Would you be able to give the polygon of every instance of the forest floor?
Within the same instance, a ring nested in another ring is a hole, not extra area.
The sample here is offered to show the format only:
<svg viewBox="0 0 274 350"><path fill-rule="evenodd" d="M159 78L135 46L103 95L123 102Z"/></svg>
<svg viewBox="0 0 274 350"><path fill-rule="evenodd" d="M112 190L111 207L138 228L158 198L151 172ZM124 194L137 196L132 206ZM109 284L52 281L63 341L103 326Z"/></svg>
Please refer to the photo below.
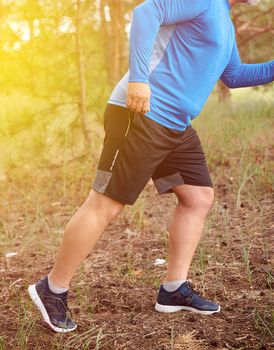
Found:
<svg viewBox="0 0 274 350"><path fill-rule="evenodd" d="M6 204L6 223L2 227L10 237L12 248L19 255L6 259L2 254L1 263L0 322L2 349L143 349L147 350L158 349L258 349L265 350L271 348L271 299L273 302L271 268L271 255L273 248L271 237L273 206L270 194L264 195L253 204L242 202L240 209L235 210L235 198L226 189L226 182L219 183L216 188L216 199L189 276L197 289L204 295L221 304L222 312L207 317L185 312L167 315L155 313L154 307L157 290L165 274L166 265L154 265L156 258L165 259L167 255L167 240L166 223L176 203L172 194L158 197L153 186L148 186L135 207L128 207L107 230L91 255L85 262L73 280L70 296L70 304L74 315L79 324L77 332L69 335L56 335L46 328L27 294L27 286L48 272L53 260L53 254L60 240L61 228L72 212L70 197L60 200L55 190L58 180L53 174L42 182L48 187L44 199L35 197L29 178L18 186L11 182L6 184L10 189ZM14 229L18 233L14 238Z"/></svg>
<svg viewBox="0 0 274 350"><path fill-rule="evenodd" d="M90 165L90 159L79 159L62 167L40 166L35 168L30 163L11 171L5 179L0 179L0 239L0 349L37 350L47 349L116 350L268 350L273 349L273 278L271 274L273 263L273 192L269 181L270 166L273 162L272 134L267 121L260 121L262 127L250 128L253 132L236 127L223 149L221 145L226 136L221 134L217 145L216 138L201 129L201 137L206 143L210 169L215 185L215 200L192 264L189 276L197 290L204 296L221 304L221 312L210 316L203 316L187 312L180 312L173 314L161 314L153 310L158 289L165 276L166 264L155 265L156 259L167 259L168 240L167 225L176 203L175 195L158 196L152 184L147 186L135 205L126 207L117 220L109 226L91 254L85 261L73 279L69 296L69 305L78 324L78 330L69 334L55 334L46 327L27 293L27 287L49 272L66 223L84 200L89 191L98 157L97 152ZM10 251L18 254L8 259L6 255ZM214 143L214 155L209 151Z"/></svg>

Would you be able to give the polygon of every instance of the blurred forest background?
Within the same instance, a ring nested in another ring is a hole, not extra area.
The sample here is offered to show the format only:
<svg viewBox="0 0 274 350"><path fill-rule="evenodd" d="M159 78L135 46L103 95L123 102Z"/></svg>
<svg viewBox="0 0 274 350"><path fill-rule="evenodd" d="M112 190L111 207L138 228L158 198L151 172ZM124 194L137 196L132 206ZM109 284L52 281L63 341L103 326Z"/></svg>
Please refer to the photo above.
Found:
<svg viewBox="0 0 274 350"><path fill-rule="evenodd" d="M14 166L27 158L46 160L57 165L88 153L96 134L95 121L100 123L103 118L103 110L112 89L128 68L128 39L132 9L142 1L134 0L54 0L0 0L0 147L4 150L0 156L0 168L3 176L6 169ZM258 62L271 59L271 48L274 30L273 23L274 8L272 0L264 0L256 7L238 6L232 12L237 31L237 39L244 62ZM227 99L231 96L229 90L219 83L216 92L220 99Z"/></svg>
<svg viewBox="0 0 274 350"><path fill-rule="evenodd" d="M128 69L128 38L133 7L142 1L123 0L0 0L0 267L0 350L14 349L23 350L96 350L188 350L268 350L273 349L273 208L274 158L273 121L274 97L273 84L252 88L229 90L219 82L199 117L193 121L203 144L215 190L215 200L191 268L190 277L203 295L221 304L223 311L209 319L186 313L164 316L155 312L153 307L157 290L164 277L166 265L155 265L156 259L167 260L168 234L165 228L176 202L175 195L157 196L155 188L148 184L133 207L127 206L120 217L108 228L90 256L81 267L73 279L70 303L80 330L70 336L54 335L46 330L27 293L27 286L49 271L61 240L64 226L89 193L101 150L103 137L103 116L105 105L114 86ZM243 61L248 63L272 60L274 52L274 0L262 0L257 7L239 5L232 9L233 20L236 26L237 40Z"/></svg>

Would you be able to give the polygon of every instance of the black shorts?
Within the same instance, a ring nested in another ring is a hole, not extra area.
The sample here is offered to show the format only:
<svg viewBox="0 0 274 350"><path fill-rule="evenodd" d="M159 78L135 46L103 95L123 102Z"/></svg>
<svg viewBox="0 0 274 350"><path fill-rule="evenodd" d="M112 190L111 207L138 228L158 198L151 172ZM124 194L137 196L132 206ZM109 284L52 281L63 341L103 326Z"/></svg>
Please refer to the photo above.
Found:
<svg viewBox="0 0 274 350"><path fill-rule="evenodd" d="M104 143L95 179L93 183L93 189L98 192L103 193L113 199L125 204L133 204L151 177L160 195L171 191L174 187L184 184L212 187L212 184L201 144L196 131L190 126L182 132L169 129L141 114L136 112L132 112L127 108L111 104L107 104L104 116L104 124L105 134Z"/></svg>

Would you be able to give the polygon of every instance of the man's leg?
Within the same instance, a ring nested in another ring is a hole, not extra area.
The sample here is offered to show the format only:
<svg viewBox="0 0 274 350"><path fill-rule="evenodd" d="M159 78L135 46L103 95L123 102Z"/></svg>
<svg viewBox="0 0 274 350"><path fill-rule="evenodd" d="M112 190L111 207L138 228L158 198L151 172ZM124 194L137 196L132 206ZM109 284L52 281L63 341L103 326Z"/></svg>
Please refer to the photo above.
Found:
<svg viewBox="0 0 274 350"><path fill-rule="evenodd" d="M203 298L192 289L187 279L188 271L203 230L204 222L213 200L213 190L211 187L193 186L184 184L173 188L173 190L177 196L178 200L178 204L176 208L169 227L169 256L166 280L159 291L155 307L157 311L169 313L183 310L187 310L207 315L220 311L220 306L210 301Z"/></svg>
<svg viewBox="0 0 274 350"><path fill-rule="evenodd" d="M200 240L206 216L212 204L214 193L213 189L210 187L195 186L187 185L181 185L174 188L173 190L178 199L178 204L174 212L169 228L169 252L168 267L166 281L181 280L187 279L188 271L195 251Z"/></svg>
<svg viewBox="0 0 274 350"><path fill-rule="evenodd" d="M102 194L92 190L89 196L81 207L70 220L65 229L63 240L60 247L53 267L49 275L45 277L35 284L29 286L28 291L31 298L40 311L46 323L56 332L70 332L76 329L77 325L75 321L70 317L67 302L68 287L75 272L81 263L90 252L106 227L118 214L122 209L124 205Z"/></svg>
<svg viewBox="0 0 274 350"><path fill-rule="evenodd" d="M122 209L124 205L102 194L96 192L92 190L89 196L79 210L72 216L65 229L63 240L60 247L53 267L49 275L51 281L58 286L64 288L68 288L71 280L78 267L94 247L100 236L107 226L118 214Z"/></svg>
<svg viewBox="0 0 274 350"><path fill-rule="evenodd" d="M205 157L202 146L196 131L190 126L183 132L169 131L170 137L177 141L177 146L167 156L154 172L152 178L159 194L174 192L179 200L174 213L169 228L169 255L166 279L162 286L160 287L155 308L158 312L174 312L182 310L188 310L208 315L220 311L220 306L210 301L203 298L192 289L187 277L190 265L201 236L206 216L212 204L213 198L213 189Z"/></svg>

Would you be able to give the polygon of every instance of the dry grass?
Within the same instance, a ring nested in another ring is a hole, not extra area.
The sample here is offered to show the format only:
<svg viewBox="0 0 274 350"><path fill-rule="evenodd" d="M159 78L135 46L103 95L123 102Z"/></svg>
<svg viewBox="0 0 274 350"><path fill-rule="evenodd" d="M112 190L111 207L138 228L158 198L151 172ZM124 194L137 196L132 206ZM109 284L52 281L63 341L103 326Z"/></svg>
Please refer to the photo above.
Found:
<svg viewBox="0 0 274 350"><path fill-rule="evenodd" d="M79 327L77 333L65 335L52 334L44 325L26 293L26 287L50 269L66 223L85 198L89 191L100 149L95 145L94 157L84 157L58 167L52 167L39 155L25 161L20 152L24 153L24 146L17 147L16 162L5 162L5 177L0 178L0 329L0 350L14 349L23 350L64 349L95 350L177 350L181 349L202 350L240 349L245 350L270 350L273 345L272 315L270 310L272 305L273 277L271 272L273 244L271 239L273 204L272 176L273 160L273 137L271 120L272 102L260 94L255 106L245 105L240 97L237 101L238 109L229 105L217 113L215 104L208 105L206 113L196 125L207 153L216 191L215 202L205 227L203 240L199 246L189 275L201 293L221 303L222 313L207 317L182 312L171 315L157 314L153 308L158 287L164 277L166 265L154 266L155 258L167 258L167 242L166 225L176 202L173 196L158 197L153 187L148 186L134 207L128 207L114 224L108 228L92 253L74 277L70 294L70 304ZM17 256L6 258L6 252L16 252Z"/></svg>

